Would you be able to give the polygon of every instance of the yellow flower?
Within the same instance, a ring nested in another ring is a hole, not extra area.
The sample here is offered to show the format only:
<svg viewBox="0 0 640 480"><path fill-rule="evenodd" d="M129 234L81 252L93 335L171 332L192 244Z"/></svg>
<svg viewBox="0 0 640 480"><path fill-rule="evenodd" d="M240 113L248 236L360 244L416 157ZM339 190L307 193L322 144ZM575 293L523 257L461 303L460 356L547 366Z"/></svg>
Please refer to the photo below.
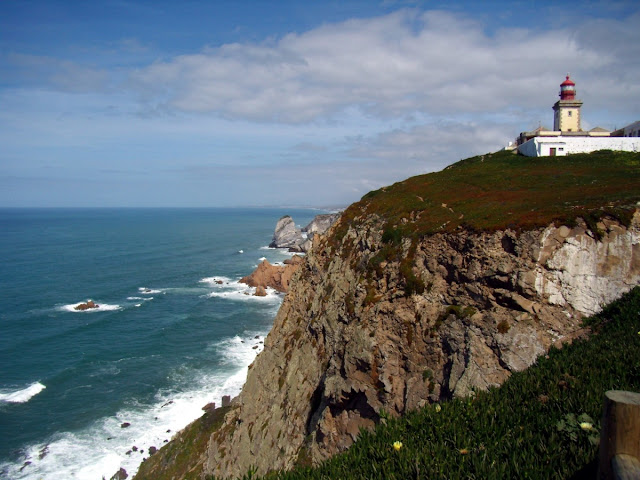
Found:
<svg viewBox="0 0 640 480"><path fill-rule="evenodd" d="M440 412L442 408L441 408L440 404L436 404L435 406L435 410L438 414Z"/></svg>
<svg viewBox="0 0 640 480"><path fill-rule="evenodd" d="M469 453L468 449L464 448L459 450L459 453L463 455L467 455Z"/></svg>
<svg viewBox="0 0 640 480"><path fill-rule="evenodd" d="M580 425L581 429L588 431L592 430L593 428L593 424L588 422L581 422Z"/></svg>
<svg viewBox="0 0 640 480"><path fill-rule="evenodd" d="M393 444L393 448L397 451L399 451L402 447L403 446L402 442L399 441L395 441Z"/></svg>

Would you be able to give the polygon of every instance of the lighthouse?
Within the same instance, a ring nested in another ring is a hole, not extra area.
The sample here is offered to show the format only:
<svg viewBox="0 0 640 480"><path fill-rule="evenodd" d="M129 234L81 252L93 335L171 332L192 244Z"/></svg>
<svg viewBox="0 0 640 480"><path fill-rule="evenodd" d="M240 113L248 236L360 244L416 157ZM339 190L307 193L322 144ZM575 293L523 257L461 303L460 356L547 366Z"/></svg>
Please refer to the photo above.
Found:
<svg viewBox="0 0 640 480"><path fill-rule="evenodd" d="M560 99L553 105L554 115L554 131L560 131L564 133L569 132L581 132L580 111L583 102L576 99L576 93L575 84L570 78L569 74L567 74L565 81L560 84Z"/></svg>

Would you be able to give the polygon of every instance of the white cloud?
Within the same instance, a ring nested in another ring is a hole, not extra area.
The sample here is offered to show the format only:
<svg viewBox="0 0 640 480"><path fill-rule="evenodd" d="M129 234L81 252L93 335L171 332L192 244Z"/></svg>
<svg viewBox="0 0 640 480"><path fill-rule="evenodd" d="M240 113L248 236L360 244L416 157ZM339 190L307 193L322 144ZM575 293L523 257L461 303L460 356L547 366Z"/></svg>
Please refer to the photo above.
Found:
<svg viewBox="0 0 640 480"><path fill-rule="evenodd" d="M74 181L84 178L97 179L93 204L113 203L133 205L346 204L375 189L416 174L437 170L460 159L498 149L523 130L552 124L552 107L565 73L570 71L583 101L583 125L611 128L637 120L640 101L640 16L636 14L623 19L561 21L563 27L538 29L539 21L523 15L523 25L489 30L485 21L460 12L403 10L381 17L349 20L256 43L236 43L204 48L197 53L168 57L149 63L155 47L133 38L109 44L115 50L93 56L86 61L7 53L2 79L11 87L0 90L0 144L4 145L0 172L13 189L0 189L0 204L28 198L36 191L71 202ZM46 189L39 176L52 170L65 181ZM82 191L77 202L91 203L91 191Z"/></svg>
<svg viewBox="0 0 640 480"><path fill-rule="evenodd" d="M198 54L181 56L140 69L133 76L136 85L146 92L146 101L184 111L213 112L224 117L289 123L310 122L354 107L367 114L382 118L390 118L417 112L446 115L480 112L495 112L515 106L528 107L550 100L550 89L556 89L566 71L576 72L577 81L584 84L597 78L603 83L618 77L636 95L637 75L640 71L637 56L627 59L624 48L609 49L606 45L615 44L617 35L635 52L640 38L636 15L623 22L611 20L594 24L577 25L576 30L535 31L522 28L504 28L489 36L481 22L460 15L439 11L402 10L382 17L353 20L322 26L304 33L286 35L277 41L263 44L232 44L206 49ZM622 78L610 68L623 66L626 73ZM593 26L596 36L585 34Z"/></svg>

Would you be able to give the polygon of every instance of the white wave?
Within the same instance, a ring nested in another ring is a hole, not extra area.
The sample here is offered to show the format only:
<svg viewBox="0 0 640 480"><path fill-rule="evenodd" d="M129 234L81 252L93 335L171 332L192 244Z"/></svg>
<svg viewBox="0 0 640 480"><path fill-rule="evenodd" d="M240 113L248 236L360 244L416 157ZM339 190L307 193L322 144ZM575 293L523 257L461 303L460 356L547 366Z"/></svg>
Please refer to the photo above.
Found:
<svg viewBox="0 0 640 480"><path fill-rule="evenodd" d="M237 336L211 345L225 360L225 371L210 372L192 371L187 383L191 389L187 391L159 391L153 403L145 405L134 403L123 409L114 416L101 419L83 431L62 433L52 437L48 443L28 446L20 463L0 465L0 471L5 472L9 478L16 480L34 480L44 478L73 478L79 480L92 480L110 477L122 467L126 470L130 478L136 473L142 460L147 458L150 447L160 448L178 431L203 414L202 407L213 401L220 407L223 394L233 397L238 395L246 379L248 367L262 347L265 332L255 332L242 337ZM130 425L123 429L125 422Z"/></svg>
<svg viewBox="0 0 640 480"><path fill-rule="evenodd" d="M213 286L228 284L234 281L228 277L222 276L217 276L215 277L207 277L200 280L198 281L201 283L207 283Z"/></svg>
<svg viewBox="0 0 640 480"><path fill-rule="evenodd" d="M27 387L19 390L11 391L0 391L0 402L15 403L26 403L33 397L39 393L47 387L39 382L35 382Z"/></svg>
<svg viewBox="0 0 640 480"><path fill-rule="evenodd" d="M242 249L238 251L239 254L243 254L244 252Z"/></svg>
<svg viewBox="0 0 640 480"><path fill-rule="evenodd" d="M102 311L109 311L120 310L122 307L116 304L107 304L100 302L95 303L98 307L81 310L75 309L80 305L86 302L78 302L80 303L64 305L59 308L64 311L78 313L86 313Z"/></svg>
<svg viewBox="0 0 640 480"><path fill-rule="evenodd" d="M150 294L157 294L162 293L162 290L158 289L153 289L146 287L139 287L138 289L140 293L147 295Z"/></svg>
<svg viewBox="0 0 640 480"><path fill-rule="evenodd" d="M250 364L255 358L255 356L263 350L265 335L258 333L255 335L250 335L243 338L237 335L231 338L223 340L212 345L212 348L221 348L226 352L225 359L225 363L236 364Z"/></svg>
<svg viewBox="0 0 640 480"><path fill-rule="evenodd" d="M259 301L271 303L274 302L280 303L282 299L282 295L274 289L269 287L265 288L266 296L255 296L255 288L239 282L240 281L232 281L227 284L221 285L216 289L205 296L212 298L225 298L230 300L243 301Z"/></svg>

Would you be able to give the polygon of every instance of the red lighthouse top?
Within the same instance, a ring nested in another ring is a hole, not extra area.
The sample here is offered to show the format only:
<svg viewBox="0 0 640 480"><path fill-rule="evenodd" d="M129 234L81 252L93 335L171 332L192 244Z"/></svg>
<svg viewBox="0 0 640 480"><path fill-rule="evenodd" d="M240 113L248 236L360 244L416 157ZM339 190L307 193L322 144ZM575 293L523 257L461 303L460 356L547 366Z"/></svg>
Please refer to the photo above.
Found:
<svg viewBox="0 0 640 480"><path fill-rule="evenodd" d="M560 100L574 100L576 91L575 88L575 84L570 78L568 73L565 80L560 86Z"/></svg>

